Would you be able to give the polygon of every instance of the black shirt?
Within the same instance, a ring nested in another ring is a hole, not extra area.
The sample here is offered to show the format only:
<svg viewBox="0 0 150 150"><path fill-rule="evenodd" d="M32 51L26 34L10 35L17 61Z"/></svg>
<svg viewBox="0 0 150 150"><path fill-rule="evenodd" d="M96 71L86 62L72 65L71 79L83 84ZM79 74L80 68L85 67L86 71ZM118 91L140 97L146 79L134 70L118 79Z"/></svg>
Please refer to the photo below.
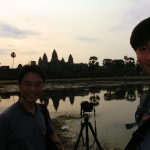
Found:
<svg viewBox="0 0 150 150"><path fill-rule="evenodd" d="M36 104L35 114L34 115L26 110L21 104L19 101L17 102L8 108L1 114L0 115L0 150L44 150L45 148L45 140L47 131L44 118L41 107ZM54 133L54 129L52 125L50 117L48 117L49 123L50 132L49 135Z"/></svg>

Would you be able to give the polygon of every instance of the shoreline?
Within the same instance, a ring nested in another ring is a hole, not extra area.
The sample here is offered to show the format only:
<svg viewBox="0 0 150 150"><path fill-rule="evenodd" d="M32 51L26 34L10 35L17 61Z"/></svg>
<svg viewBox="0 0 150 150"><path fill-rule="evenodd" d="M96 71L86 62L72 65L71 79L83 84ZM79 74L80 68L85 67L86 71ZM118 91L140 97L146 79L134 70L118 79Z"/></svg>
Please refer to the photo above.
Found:
<svg viewBox="0 0 150 150"><path fill-rule="evenodd" d="M44 83L48 83L50 82L55 83L59 82L63 83L64 81L64 83L71 82L75 82L86 81L84 82L92 81L150 81L150 76L125 76L123 77L97 77L93 80L93 78L69 78L53 79L46 79L46 82ZM17 79L15 80L0 80L0 84L16 84L18 83Z"/></svg>
<svg viewBox="0 0 150 150"><path fill-rule="evenodd" d="M107 86L111 87L112 86L122 86L128 84L149 84L150 86L150 77L148 76L140 76L136 77L132 76L133 77L129 77L105 78L97 78L94 80L87 78L81 79L48 79L44 85L44 92L49 91L57 90L72 89L78 89L94 87L102 87L102 88ZM12 81L6 80L7 81L2 80L4 81L0 81L0 94L5 93L9 93L13 92L17 93L19 92L18 87L17 80L10 80Z"/></svg>

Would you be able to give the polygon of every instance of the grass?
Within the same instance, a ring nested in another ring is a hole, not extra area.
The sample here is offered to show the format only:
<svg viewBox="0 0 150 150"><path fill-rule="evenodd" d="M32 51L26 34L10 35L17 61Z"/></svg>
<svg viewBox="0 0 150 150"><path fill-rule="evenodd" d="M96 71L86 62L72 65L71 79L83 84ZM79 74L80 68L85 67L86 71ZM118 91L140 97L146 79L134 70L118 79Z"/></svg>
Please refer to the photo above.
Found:
<svg viewBox="0 0 150 150"><path fill-rule="evenodd" d="M95 78L95 81L146 81L150 81L150 77L148 76L128 76L124 77L107 77ZM46 83L64 83L77 82L81 82L81 81L83 82L94 81L92 78L66 78L64 79L48 79L47 78ZM13 85L18 84L18 81L16 80L0 80L0 87L4 85Z"/></svg>

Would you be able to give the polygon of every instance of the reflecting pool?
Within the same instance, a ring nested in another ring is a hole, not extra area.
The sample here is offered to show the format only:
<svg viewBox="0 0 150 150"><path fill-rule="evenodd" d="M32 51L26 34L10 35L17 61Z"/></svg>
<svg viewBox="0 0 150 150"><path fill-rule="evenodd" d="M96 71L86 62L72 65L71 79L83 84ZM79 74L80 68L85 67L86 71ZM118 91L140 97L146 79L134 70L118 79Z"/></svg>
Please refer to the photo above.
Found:
<svg viewBox="0 0 150 150"><path fill-rule="evenodd" d="M44 103L47 105L52 117L54 117L60 114L75 114L80 116L81 108L81 102L86 101L94 103L94 107L96 115L94 119L94 112L87 112L90 116L89 120L92 124L94 129L96 120L97 136L100 141L105 140L112 145L119 147L123 149L131 138L132 134L136 129L136 127L127 131L124 124L128 123L132 123L135 121L134 114L139 103L139 100L144 91L148 89L148 85L126 85L122 87L118 86L112 87L107 87L99 89L100 88L93 87L89 89L84 88L82 89L68 89L54 90L48 91L50 90L45 90L43 95L38 101L38 103ZM18 92L8 92L6 93L0 93L1 97L0 98L0 113L8 107L15 103L20 97ZM79 129L76 131L78 132L81 130Z"/></svg>

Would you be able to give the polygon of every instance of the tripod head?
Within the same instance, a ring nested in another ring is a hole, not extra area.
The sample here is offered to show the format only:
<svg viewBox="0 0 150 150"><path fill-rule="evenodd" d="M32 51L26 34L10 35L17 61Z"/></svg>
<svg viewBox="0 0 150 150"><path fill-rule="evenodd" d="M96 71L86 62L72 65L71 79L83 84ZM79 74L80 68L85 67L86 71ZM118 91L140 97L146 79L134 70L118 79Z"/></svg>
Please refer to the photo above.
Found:
<svg viewBox="0 0 150 150"><path fill-rule="evenodd" d="M83 114L82 117L83 117L85 122L88 122L90 117L90 114Z"/></svg>

